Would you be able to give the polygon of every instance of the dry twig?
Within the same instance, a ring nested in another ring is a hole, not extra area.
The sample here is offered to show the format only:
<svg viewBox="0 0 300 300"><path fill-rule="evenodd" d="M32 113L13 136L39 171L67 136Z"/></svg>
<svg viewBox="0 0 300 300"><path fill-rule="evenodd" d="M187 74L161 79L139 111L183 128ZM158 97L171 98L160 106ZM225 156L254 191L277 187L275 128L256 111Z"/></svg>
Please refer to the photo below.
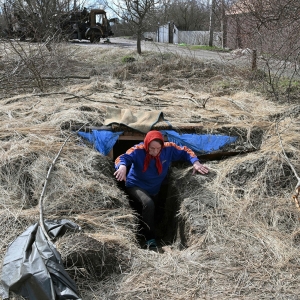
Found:
<svg viewBox="0 0 300 300"><path fill-rule="evenodd" d="M282 151L282 155L285 160L289 165L293 172L298 182L297 183L295 189L295 193L292 197L294 201L297 208L300 209L299 201L298 196L299 198L300 188L300 178L295 169L295 168L290 161L284 149L281 136L280 135L278 127L278 123L276 123L276 129L280 144Z"/></svg>
<svg viewBox="0 0 300 300"><path fill-rule="evenodd" d="M39 201L40 221L39 223L41 227L43 232L48 240L51 241L51 239L46 230L44 224L44 223L43 202L47 187L51 172L57 161L65 145L72 135L74 135L74 133L71 133L65 140L61 147L56 156L52 162L48 170L46 178L44 184L43 188ZM87 123L83 125L77 130L77 132L81 130Z"/></svg>

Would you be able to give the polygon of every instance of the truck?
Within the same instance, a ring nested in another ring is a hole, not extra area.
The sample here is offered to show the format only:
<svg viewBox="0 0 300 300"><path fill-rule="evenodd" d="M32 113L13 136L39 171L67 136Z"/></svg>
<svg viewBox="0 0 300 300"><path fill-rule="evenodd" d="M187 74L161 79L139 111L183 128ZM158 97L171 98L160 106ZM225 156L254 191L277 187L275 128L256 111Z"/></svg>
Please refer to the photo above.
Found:
<svg viewBox="0 0 300 300"><path fill-rule="evenodd" d="M53 14L52 16L42 17L37 13L33 13L29 14L24 11L15 11L11 14L6 14L7 25L6 36L10 38L20 38L20 40L24 40L29 39L33 41L47 40L46 34L53 36L54 33L60 32L60 35L67 39L88 40L92 43L96 43L100 41L101 38L108 40L108 38L114 35L111 28L111 23L117 23L117 18L107 19L106 11L101 9L91 9L89 12L85 7L83 10L79 10ZM48 24L44 24L46 19Z"/></svg>
<svg viewBox="0 0 300 300"><path fill-rule="evenodd" d="M117 18L108 19L105 11L101 9L91 9L89 13L85 7L82 11L71 12L63 22L62 28L64 33L68 35L70 39L74 39L83 40L83 39L88 40L92 43L96 43L100 41L100 39L107 39L114 35L111 28L111 23L117 23Z"/></svg>

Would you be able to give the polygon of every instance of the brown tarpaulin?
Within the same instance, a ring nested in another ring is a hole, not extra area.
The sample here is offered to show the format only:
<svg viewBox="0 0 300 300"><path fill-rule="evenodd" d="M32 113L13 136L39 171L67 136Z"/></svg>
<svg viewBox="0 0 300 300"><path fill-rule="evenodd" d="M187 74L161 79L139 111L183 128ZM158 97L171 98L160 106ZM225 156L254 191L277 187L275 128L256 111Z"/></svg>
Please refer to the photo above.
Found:
<svg viewBox="0 0 300 300"><path fill-rule="evenodd" d="M109 107L107 110L107 117L105 121L104 120L104 125L109 126L107 125L117 124L124 125L133 129L141 132L146 133L152 129L153 125L160 121L163 121L164 119L163 113L160 111L141 111L133 112L129 109L121 109Z"/></svg>

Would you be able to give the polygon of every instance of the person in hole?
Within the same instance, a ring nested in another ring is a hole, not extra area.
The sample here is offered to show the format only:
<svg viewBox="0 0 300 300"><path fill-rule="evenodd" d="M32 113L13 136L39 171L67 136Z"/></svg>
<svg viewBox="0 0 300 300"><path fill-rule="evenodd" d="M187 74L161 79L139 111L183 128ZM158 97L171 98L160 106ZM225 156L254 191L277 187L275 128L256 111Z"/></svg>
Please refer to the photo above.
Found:
<svg viewBox="0 0 300 300"><path fill-rule="evenodd" d="M193 174L197 173L206 174L209 172L208 168L200 163L195 153L190 149L185 146L179 146L172 142L165 142L162 134L158 131L152 130L147 133L143 142L132 147L123 154L116 158L115 163L115 170L114 175L118 181L125 181L125 187L130 199L132 207L137 209L140 215L145 239L145 248L152 250L157 250L157 245L155 235L155 204L162 184L167 175L171 162L176 161L189 161L193 166ZM136 208L141 207L140 211Z"/></svg>

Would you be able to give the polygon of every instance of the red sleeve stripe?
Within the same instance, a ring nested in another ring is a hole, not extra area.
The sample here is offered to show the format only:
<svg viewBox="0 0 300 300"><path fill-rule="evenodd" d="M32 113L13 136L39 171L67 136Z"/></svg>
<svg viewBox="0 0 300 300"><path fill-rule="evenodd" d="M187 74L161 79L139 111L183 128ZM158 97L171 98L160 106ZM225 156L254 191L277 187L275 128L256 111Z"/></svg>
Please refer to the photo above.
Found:
<svg viewBox="0 0 300 300"><path fill-rule="evenodd" d="M197 155L189 148L185 146L179 146L176 144L172 142L165 142L164 145L164 147L174 147L178 150L183 150L187 152L191 157L197 157Z"/></svg>
<svg viewBox="0 0 300 300"><path fill-rule="evenodd" d="M135 150L144 149L144 144L139 144L137 145L136 145L130 148L126 151L126 154L130 154Z"/></svg>
<svg viewBox="0 0 300 300"><path fill-rule="evenodd" d="M115 161L115 165L118 165L121 161L120 160L120 156L118 156Z"/></svg>
<svg viewBox="0 0 300 300"><path fill-rule="evenodd" d="M136 145L130 148L126 151L126 154L130 155L132 152L138 149L144 149L144 144L140 144L142 145ZM121 162L120 157L123 155L120 155L120 156L116 158L115 163L117 165Z"/></svg>

